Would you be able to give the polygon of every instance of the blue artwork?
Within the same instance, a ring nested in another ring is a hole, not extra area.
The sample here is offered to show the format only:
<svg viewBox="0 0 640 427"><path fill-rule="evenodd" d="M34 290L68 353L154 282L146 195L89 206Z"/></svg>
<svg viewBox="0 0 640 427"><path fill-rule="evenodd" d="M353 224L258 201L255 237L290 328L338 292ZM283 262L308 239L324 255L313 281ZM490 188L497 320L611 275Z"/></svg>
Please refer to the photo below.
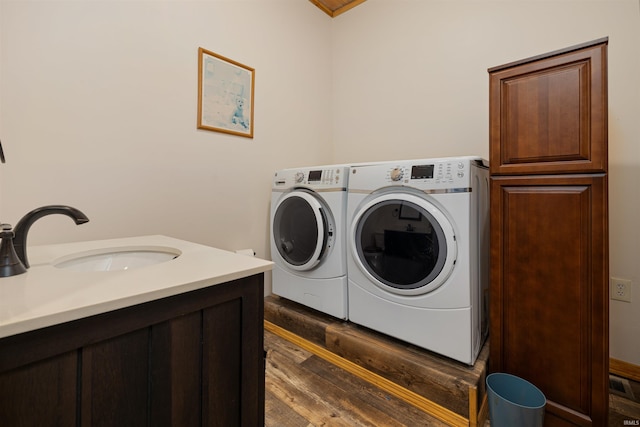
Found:
<svg viewBox="0 0 640 427"><path fill-rule="evenodd" d="M200 93L201 110L199 120L199 127L247 136L252 136L252 91L253 69L247 68L231 61L201 49L202 61Z"/></svg>

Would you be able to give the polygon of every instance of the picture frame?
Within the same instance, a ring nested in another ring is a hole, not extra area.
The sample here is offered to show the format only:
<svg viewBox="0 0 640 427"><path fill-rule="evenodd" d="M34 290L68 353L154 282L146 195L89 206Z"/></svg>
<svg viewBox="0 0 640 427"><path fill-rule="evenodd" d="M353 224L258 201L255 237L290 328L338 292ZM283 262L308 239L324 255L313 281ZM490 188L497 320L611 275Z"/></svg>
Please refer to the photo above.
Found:
<svg viewBox="0 0 640 427"><path fill-rule="evenodd" d="M197 128L200 129L225 133L249 138L253 138L254 132L254 99L255 69L203 48L199 46L198 53L198 109Z"/></svg>
<svg viewBox="0 0 640 427"><path fill-rule="evenodd" d="M422 215L420 211L410 206L401 203L399 214L399 219L406 220L417 221L421 221Z"/></svg>

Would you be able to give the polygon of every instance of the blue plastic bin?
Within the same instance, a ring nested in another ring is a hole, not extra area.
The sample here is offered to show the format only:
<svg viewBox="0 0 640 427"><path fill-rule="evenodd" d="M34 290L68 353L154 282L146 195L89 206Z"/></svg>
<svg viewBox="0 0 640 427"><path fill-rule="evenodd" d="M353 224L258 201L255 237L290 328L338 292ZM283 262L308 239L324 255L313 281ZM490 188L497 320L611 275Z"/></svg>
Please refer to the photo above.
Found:
<svg viewBox="0 0 640 427"><path fill-rule="evenodd" d="M493 373L486 377L487 392L489 407L490 422L492 427L543 427L546 400L544 395L536 386L521 378L507 373Z"/></svg>

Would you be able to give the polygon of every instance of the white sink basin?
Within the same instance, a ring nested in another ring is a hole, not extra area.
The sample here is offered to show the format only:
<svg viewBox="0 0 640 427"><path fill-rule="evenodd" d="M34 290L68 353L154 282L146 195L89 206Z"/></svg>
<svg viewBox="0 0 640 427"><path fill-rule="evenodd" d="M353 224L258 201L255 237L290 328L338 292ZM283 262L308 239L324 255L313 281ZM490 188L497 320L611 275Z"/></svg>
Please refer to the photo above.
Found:
<svg viewBox="0 0 640 427"><path fill-rule="evenodd" d="M116 248L107 248L73 254L58 259L52 264L58 268L79 271L120 271L141 268L169 261L178 257L182 253L178 249L166 247L120 247Z"/></svg>

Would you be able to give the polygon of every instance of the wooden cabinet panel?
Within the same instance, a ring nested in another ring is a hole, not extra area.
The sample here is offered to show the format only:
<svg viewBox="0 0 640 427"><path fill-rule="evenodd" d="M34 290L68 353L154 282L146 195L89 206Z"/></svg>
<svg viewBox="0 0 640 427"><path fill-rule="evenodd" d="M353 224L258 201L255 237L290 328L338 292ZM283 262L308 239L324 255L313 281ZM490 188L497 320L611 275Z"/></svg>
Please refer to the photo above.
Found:
<svg viewBox="0 0 640 427"><path fill-rule="evenodd" d="M150 410L150 425L155 427L170 426L193 427L202 425L201 379L202 329L202 312L189 313L168 321L152 326L150 348L150 379L152 386L152 404Z"/></svg>
<svg viewBox="0 0 640 427"><path fill-rule="evenodd" d="M607 109L606 38L582 45L490 69L490 167L492 175L607 172Z"/></svg>
<svg viewBox="0 0 640 427"><path fill-rule="evenodd" d="M491 370L508 372L526 379L537 385L547 397L547 425L605 425L607 417L608 375L608 317L607 184L605 174L588 175L516 177L493 177L491 181Z"/></svg>
<svg viewBox="0 0 640 427"><path fill-rule="evenodd" d="M203 333L203 342L208 343L215 343L215 347L205 345L205 350L203 354L203 397L206 409L203 414L203 425L212 426L220 426L241 425L241 390L240 383L242 355L241 350L241 332L238 328L241 323L241 300L236 299L204 312ZM224 371L218 368L224 366Z"/></svg>
<svg viewBox="0 0 640 427"><path fill-rule="evenodd" d="M147 425L147 409L149 397L148 376L149 369L148 360L149 329L146 328L86 347L82 350L81 373L81 414L82 425L87 427L139 425Z"/></svg>
<svg viewBox="0 0 640 427"><path fill-rule="evenodd" d="M75 321L0 339L0 424L15 426L145 426L264 426L263 275L259 274L230 282Z"/></svg>
<svg viewBox="0 0 640 427"><path fill-rule="evenodd" d="M0 425L7 426L72 426L76 426L76 370L78 356L77 352L73 351L0 374ZM42 420L46 420L46 424L42 424Z"/></svg>
<svg viewBox="0 0 640 427"><path fill-rule="evenodd" d="M607 424L608 408L608 286L607 113L607 37L490 69L490 157L491 187L490 336L491 344L490 369L520 376L537 385L547 396L545 426L598 426Z"/></svg>

